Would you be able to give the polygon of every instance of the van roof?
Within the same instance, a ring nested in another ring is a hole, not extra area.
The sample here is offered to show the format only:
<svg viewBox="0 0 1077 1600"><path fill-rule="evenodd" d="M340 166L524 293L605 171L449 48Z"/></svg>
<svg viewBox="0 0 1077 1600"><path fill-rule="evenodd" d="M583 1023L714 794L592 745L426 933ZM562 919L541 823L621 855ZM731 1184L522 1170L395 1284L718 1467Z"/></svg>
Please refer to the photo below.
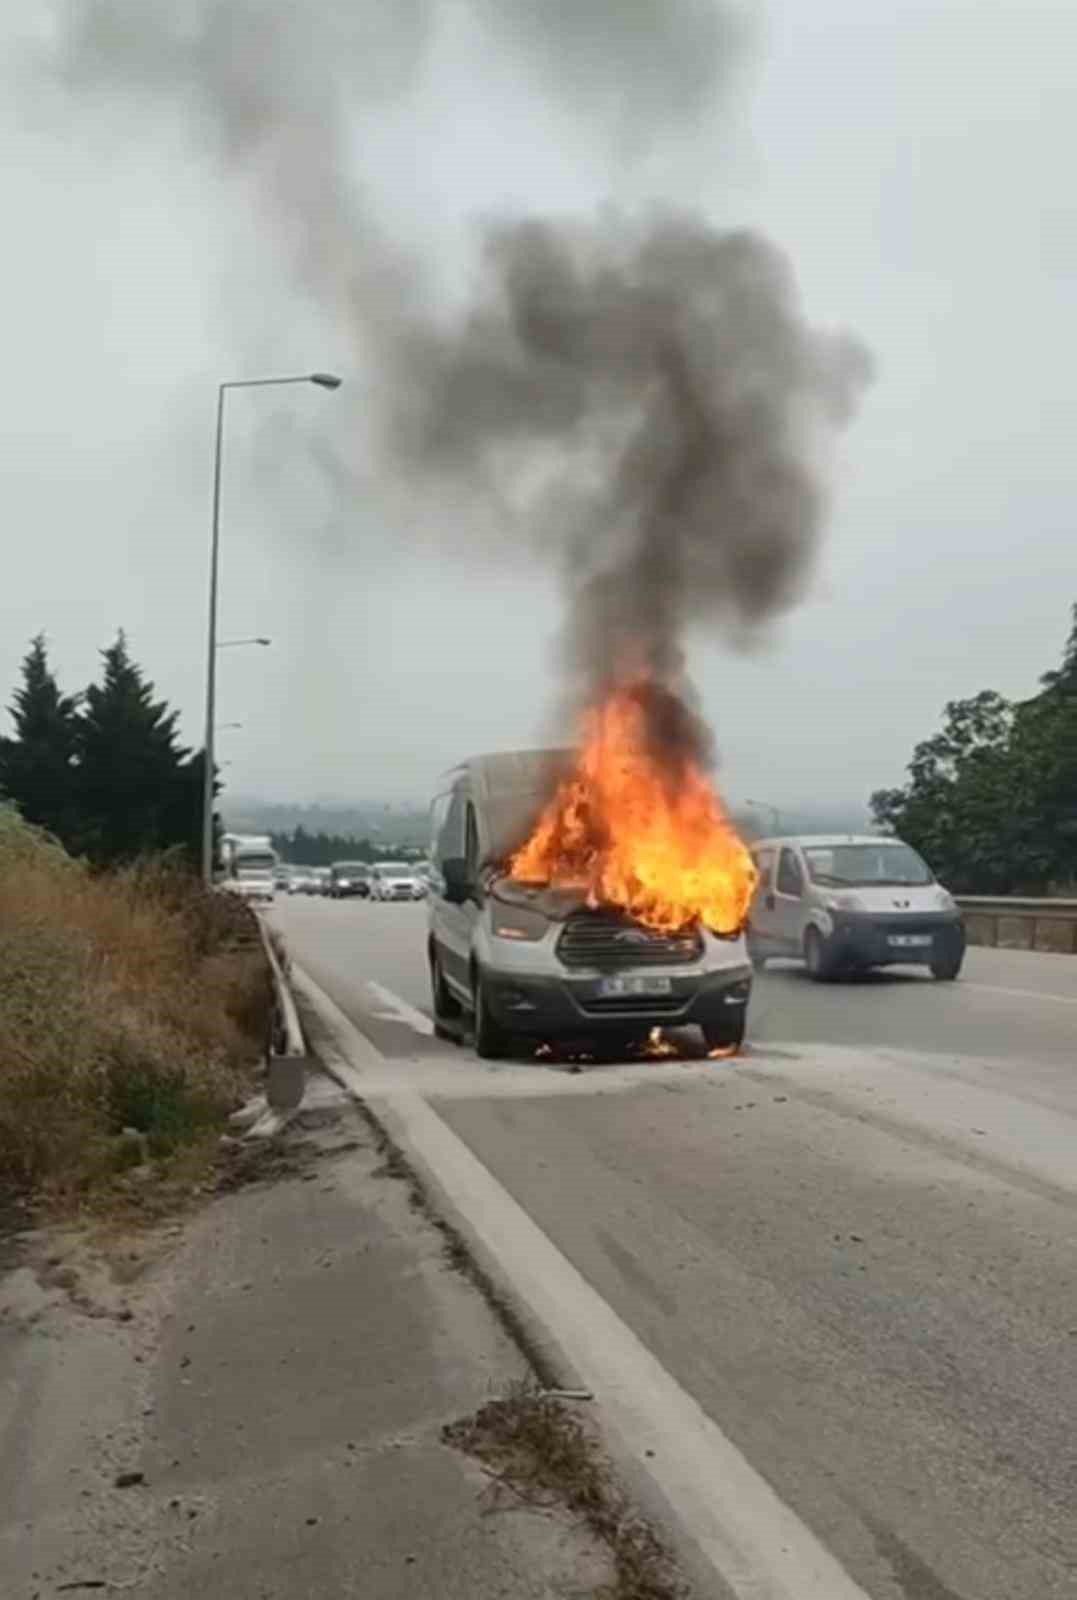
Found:
<svg viewBox="0 0 1077 1600"><path fill-rule="evenodd" d="M572 755L565 747L492 753L474 756L463 762L457 771L471 776L476 793L485 796L524 791L532 793L546 788L552 776L556 777Z"/></svg>
<svg viewBox="0 0 1077 1600"><path fill-rule="evenodd" d="M471 757L456 770L455 777L468 777L478 813L483 859L490 861L502 859L522 845L571 760L572 752L564 747L496 753Z"/></svg>

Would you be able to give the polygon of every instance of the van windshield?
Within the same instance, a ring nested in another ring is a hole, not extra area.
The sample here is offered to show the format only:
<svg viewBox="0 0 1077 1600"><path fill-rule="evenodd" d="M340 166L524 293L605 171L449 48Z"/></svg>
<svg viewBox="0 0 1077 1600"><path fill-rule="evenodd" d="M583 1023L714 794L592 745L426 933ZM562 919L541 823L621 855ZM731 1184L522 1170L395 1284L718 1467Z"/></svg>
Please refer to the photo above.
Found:
<svg viewBox="0 0 1077 1600"><path fill-rule="evenodd" d="M877 843L838 844L831 846L807 846L803 851L812 881L822 885L849 887L884 885L907 887L928 885L934 881L932 872L915 851L903 843L881 841Z"/></svg>

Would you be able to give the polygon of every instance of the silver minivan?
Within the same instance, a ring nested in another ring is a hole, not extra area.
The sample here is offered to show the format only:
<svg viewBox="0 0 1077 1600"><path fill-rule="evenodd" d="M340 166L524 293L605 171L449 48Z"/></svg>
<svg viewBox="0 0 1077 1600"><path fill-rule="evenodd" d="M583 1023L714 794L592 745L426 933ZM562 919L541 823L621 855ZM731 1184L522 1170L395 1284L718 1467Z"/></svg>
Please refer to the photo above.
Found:
<svg viewBox="0 0 1077 1600"><path fill-rule="evenodd" d="M753 966L759 971L770 957L802 957L813 979L821 981L885 965L910 963L927 966L938 980L956 979L965 953L964 923L957 904L916 851L897 838L880 836L820 835L757 840L749 846L760 876L749 915L748 948Z"/></svg>
<svg viewBox="0 0 1077 1600"><path fill-rule="evenodd" d="M581 892L515 882L506 876L503 863L525 841L566 762L567 751L530 751L473 758L454 772L450 787L434 801L428 917L428 951L436 1032L456 1039L471 1022L478 1055L492 1059L506 1054L516 1036L549 1042L644 1037L656 1026L699 1025L709 1048L735 1048L743 1039L752 973L742 931L723 938L698 925L665 934L642 926L614 907L588 907Z"/></svg>

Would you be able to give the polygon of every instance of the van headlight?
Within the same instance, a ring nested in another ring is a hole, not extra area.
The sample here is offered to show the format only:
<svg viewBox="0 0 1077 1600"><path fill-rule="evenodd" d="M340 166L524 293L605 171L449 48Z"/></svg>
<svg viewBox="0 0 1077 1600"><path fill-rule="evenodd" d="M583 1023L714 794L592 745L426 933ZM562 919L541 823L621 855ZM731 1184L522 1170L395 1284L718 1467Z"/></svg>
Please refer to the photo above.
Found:
<svg viewBox="0 0 1077 1600"><path fill-rule="evenodd" d="M518 942L535 942L543 938L549 925L546 917L540 913L529 909L495 903L492 915L492 932L494 936Z"/></svg>
<svg viewBox="0 0 1077 1600"><path fill-rule="evenodd" d="M824 903L829 910L839 912L854 912L862 909L862 902L857 895L850 893L827 896Z"/></svg>
<svg viewBox="0 0 1077 1600"><path fill-rule="evenodd" d="M957 904L953 896L944 888L939 886L937 890L937 903L940 908L947 911L953 911L958 909Z"/></svg>

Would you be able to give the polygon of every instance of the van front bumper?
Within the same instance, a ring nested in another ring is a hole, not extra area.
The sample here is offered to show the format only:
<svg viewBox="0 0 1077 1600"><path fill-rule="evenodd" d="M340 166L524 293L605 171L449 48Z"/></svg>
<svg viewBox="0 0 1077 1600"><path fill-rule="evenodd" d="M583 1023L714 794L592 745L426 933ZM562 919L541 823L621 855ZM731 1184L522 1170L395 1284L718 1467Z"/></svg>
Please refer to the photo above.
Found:
<svg viewBox="0 0 1077 1600"><path fill-rule="evenodd" d="M749 1002L752 974L750 965L737 965L700 974L647 972L640 977L669 979L669 992L661 995L632 995L608 996L602 993L603 974L535 975L484 970L483 975L487 1005L494 1018L508 1032L530 1036L570 1038L645 1032L654 1027L706 1026L729 1020L744 1012Z"/></svg>
<svg viewBox="0 0 1077 1600"><path fill-rule="evenodd" d="M842 964L869 966L893 964L926 964L960 958L965 950L965 928L960 912L892 914L847 912L830 914L833 927L826 941L828 954Z"/></svg>

